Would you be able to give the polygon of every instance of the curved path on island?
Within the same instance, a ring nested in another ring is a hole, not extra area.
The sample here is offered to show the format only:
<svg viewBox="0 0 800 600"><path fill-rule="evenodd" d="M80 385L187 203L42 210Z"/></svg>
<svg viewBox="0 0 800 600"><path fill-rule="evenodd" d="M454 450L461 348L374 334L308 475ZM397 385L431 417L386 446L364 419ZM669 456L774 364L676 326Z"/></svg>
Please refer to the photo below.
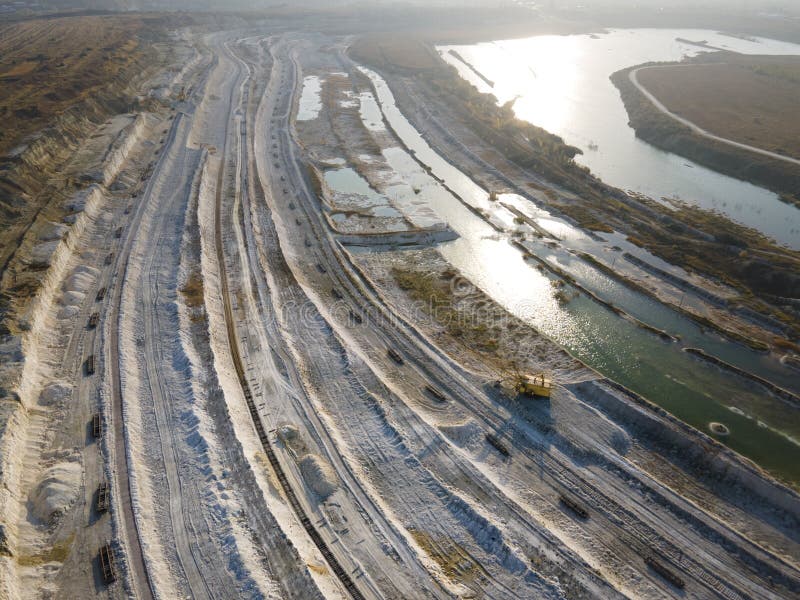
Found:
<svg viewBox="0 0 800 600"><path fill-rule="evenodd" d="M796 159L757 147L738 142L718 136L700 127L694 123L672 112L638 81L637 75L640 70L666 68L662 66L649 66L647 67L639 67L630 71L629 75L629 79L646 98L660 111L680 123L690 128L693 132L710 139L730 145L734 147L800 166L800 159Z"/></svg>

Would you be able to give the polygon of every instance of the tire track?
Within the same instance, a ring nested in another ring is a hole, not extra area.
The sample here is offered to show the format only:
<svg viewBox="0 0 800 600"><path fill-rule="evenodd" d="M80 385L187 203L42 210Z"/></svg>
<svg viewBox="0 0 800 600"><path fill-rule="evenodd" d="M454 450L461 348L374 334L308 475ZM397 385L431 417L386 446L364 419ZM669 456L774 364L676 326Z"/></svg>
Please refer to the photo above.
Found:
<svg viewBox="0 0 800 600"><path fill-rule="evenodd" d="M523 453L535 464L539 461L545 460L556 489L564 489L566 485L581 492L591 505L599 507L619 533L617 548L635 549L639 554L657 549L688 572L702 585L718 596L729 598L744 598L753 597L740 586L744 582L723 581L706 567L682 553L676 543L657 532L646 522L603 492L585 477L576 473L562 461L545 454L543 458L523 448ZM412 356L418 371L453 392L454 398L478 416L485 426L494 429L502 423L502 419L487 406L475 402L473 398L482 397L483 392L462 381L463 377L456 377L457 368L452 365L453 373L437 368L438 364L420 350L411 340L415 340L422 347L432 352L439 352L419 336L410 324L403 322L403 335L398 331L382 330L381 334L389 346L399 347ZM346 277L341 282L350 300L367 313L376 305L382 310L386 310L374 296L366 302L362 299L367 284L345 268ZM317 256L321 263L330 266L329 272L335 273L348 263L340 257L336 243L329 243L329 251ZM327 243L324 224L316 223L316 214L301 202L318 239ZM380 318L372 321L373 328L379 329L377 322ZM755 556L751 557L761 566L766 566ZM746 579L748 589L756 582ZM672 515L685 522L684 515ZM283 142L288 145L292 140L287 138ZM648 492L655 493L648 485ZM302 172L297 175L303 180ZM748 549L738 547L739 551ZM524 431L516 432L525 435Z"/></svg>
<svg viewBox="0 0 800 600"><path fill-rule="evenodd" d="M354 600L366 600L348 573L344 569L317 530L305 512L288 480L282 467L275 454L257 410L239 349L239 345L230 297L221 226L222 222L222 193L225 169L225 160L230 150L228 146L230 118L226 122L224 141L225 145L222 154L223 160L219 170L216 188L215 233L217 258L220 270L220 278L228 342L233 363L258 437L283 491L292 509L313 542L317 547L336 576ZM231 107L233 104L233 88L231 94Z"/></svg>

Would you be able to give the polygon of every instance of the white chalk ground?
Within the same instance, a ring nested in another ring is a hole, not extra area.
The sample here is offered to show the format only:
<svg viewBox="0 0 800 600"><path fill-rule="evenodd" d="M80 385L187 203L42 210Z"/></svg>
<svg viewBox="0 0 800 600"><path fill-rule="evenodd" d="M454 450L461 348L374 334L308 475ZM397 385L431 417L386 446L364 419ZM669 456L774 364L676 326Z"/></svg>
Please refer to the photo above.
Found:
<svg viewBox="0 0 800 600"><path fill-rule="evenodd" d="M178 294L177 299L182 345L189 361L189 376L194 397L190 412L181 416L190 426L191 444L200 455L206 454L208 461L205 472L209 486L206 491L208 503L212 505L219 519L216 534L224 538L223 547L227 556L233 561L238 556L241 563L235 567L241 571L242 577L249 575L254 581L253 595L268 598L280 598L279 587L262 565L261 550L257 547L242 521L234 517L246 508L239 498L239 492L228 485L227 450L234 441L220 436L208 411L211 406L210 392L218 390L219 386L213 371L208 372L205 364L189 333L193 329L192 317L182 294ZM199 229L191 223L186 229L182 245L181 269L178 278L178 288L182 289L188 281L190 270L199 267L189 253L188 245L199 242ZM196 190L191 201L190 216L196 216L198 201L207 171L204 164L203 174L196 184Z"/></svg>
<svg viewBox="0 0 800 600"><path fill-rule="evenodd" d="M211 589L235 589L239 595L258 597L274 593L274 585L266 575L246 534L233 518L241 509L234 495L227 491L225 469L221 462L231 441L220 438L212 425L206 407L208 388L202 384L200 359L187 330L190 323L179 290L191 266L177 260L191 239L181 238L180 232L187 230L185 219L199 191L203 162L198 152L185 149L190 129L188 124L170 148L151 194L142 199L148 204L131 257L120 319L123 329L121 356L127 428L127 437L134 469L135 503L149 571L163 597L179 594L205 595ZM194 522L215 523L211 530L197 529Z"/></svg>
<svg viewBox="0 0 800 600"><path fill-rule="evenodd" d="M303 410L320 415L342 458L358 472L361 484L382 507L398 529L425 533L427 538L416 535L420 560L431 551L425 540L431 537L458 541L491 576L492 594L503 595L503 586L552 585L549 591L539 587L534 596L562 593L580 583L592 590L594 568L624 594L649 597L672 593L666 584L641 566L641 555L654 543L698 581L719 577L715 585L757 594L766 589L765 571L741 573L736 558L716 543L708 544L707 533L739 547L758 564L777 564L726 526L702 514L624 457L632 445L629 431L592 406L613 403L623 406L632 404L624 396L589 381L577 392L559 389L546 414L528 414L529 407L504 404L468 383L454 381L457 397L442 410L417 392L423 382L405 370L401 379L382 356L386 342L381 333L342 323L329 299L329 280L315 273L314 260L293 231L295 219L280 202L267 195L283 249L293 273L315 306L296 314L286 308L302 299L290 290L291 282L278 281L269 285L282 330L313 403ZM582 525L557 505L559 492L585 493L599 513ZM485 432L498 432L511 449L512 459L506 461L485 442ZM436 352L425 356L438 370L456 377L458 367ZM262 180L269 180L270 167L257 151L256 158ZM679 557L675 548L693 547L698 558ZM529 558L537 574L519 576ZM682 434L672 430L668 420L660 426L679 439ZM261 235L268 235L262 217ZM438 499L425 495L435 489ZM514 594L527 595L516 587Z"/></svg>
<svg viewBox="0 0 800 600"><path fill-rule="evenodd" d="M68 162L60 167L62 177L93 183L55 209L64 213L63 223L39 221L22 243L20 252L31 264L45 269L40 290L21 310L19 321L22 331L4 350L2 377L5 390L15 390L21 404L14 406L4 403L0 429L0 512L6 545L17 561L0 557L0 597L17 598L60 594L66 570L85 587L92 581L91 559L99 539L109 538L108 518L99 517L86 525L83 514L101 475L98 447L86 439L85 419L98 408L96 379L84 377L83 361L95 347L95 331L86 330L86 320L92 311L98 286L107 283L108 267L102 266L107 252L116 245L111 232L122 211L115 205L138 176L135 154L140 156L145 137L152 134L153 114L118 114L99 126ZM98 372L103 360L97 359Z"/></svg>
<svg viewBox="0 0 800 600"><path fill-rule="evenodd" d="M272 192L281 186L265 151L278 85L270 82L255 114L240 105L246 75L264 74L228 53L224 35L205 39L219 59L202 102L184 118L140 202L146 203L123 285L122 304L118 325L126 443L137 522L150 578L159 598L219 596L262 597L342 598L346 596L280 492L256 434L230 357L215 244L216 175L223 159L236 161L223 183L225 252L240 345L267 430L276 429L275 450L312 520L367 596L536 598L579 597L666 597L676 592L640 565L648 543L685 569L692 581L709 580L718 589L692 587L692 595L769 597L764 573L778 562L752 542L675 493L632 460L637 426L659 419L592 379L577 365L568 386L559 387L549 403L532 405L500 400L482 385L486 374L469 372L440 347L435 322L413 322L401 293L379 282L380 268L361 264L377 280L373 290L345 282L360 278L349 258L322 233L310 251L295 232L296 217ZM29 557L45 546L46 531L79 500L90 457L79 448L47 453L52 427L76 399L98 391L79 374L86 347L67 333L81 326L105 271L57 239L59 228L53 228L53 277L30 312L22 401L28 412L17 411L0 439L5 490L0 489L0 514L12 514L13 535ZM58 592L49 582L58 566L46 561L17 571L7 557L0 557L0 597L27 597ZM70 233L112 227L99 213L104 195L95 188ZM379 320L355 328L339 310L372 303L380 319L395 313L407 317L389 328ZM255 120L255 156L240 144L240 120L233 119L225 158L225 123L238 108ZM566 492L588 497L592 518L581 522L558 506L558 494ZM203 285L203 308L190 307L180 290L199 272ZM272 45L276 69L289 68L288 45ZM486 440L487 432L499 436L512 452L507 460ZM422 390L429 379L446 392L446 402L435 401ZM330 301L331 281L348 292L348 306ZM263 201L243 177L245 167L264 184ZM387 346L397 347L407 359L403 369L385 357ZM562 353L554 348L540 359L557 361L569 376ZM689 439L667 420L660 424L678 439ZM693 556L678 555L675 548L692 548ZM76 349L62 364L64 346ZM314 265L327 264L325 277Z"/></svg>
<svg viewBox="0 0 800 600"><path fill-rule="evenodd" d="M304 562L317 565L324 564L313 545L305 538L303 530L278 490L279 486L273 475L254 428L229 351L219 276L219 267L215 250L214 227L216 180L209 169L203 177L199 199L198 216L201 238L205 309L208 317L210 344L214 359L214 368L220 386L224 393L228 413L236 436L235 443L240 444L246 459L253 472L260 493L263 497L269 511L276 521L274 535L284 537L289 536ZM309 570L309 575L319 584L334 591L335 587L325 581L328 577L321 577L318 570ZM285 581L302 580L296 573L276 572L275 577ZM308 597L313 597L315 593L312 586L306 582ZM218 162L210 159L209 164L218 167Z"/></svg>
<svg viewBox="0 0 800 600"><path fill-rule="evenodd" d="M71 462L60 462L49 468L43 473L36 488L29 494L30 510L34 518L43 523L50 522L65 512L76 500L79 492L82 473L80 462L73 461Z"/></svg>
<svg viewBox="0 0 800 600"><path fill-rule="evenodd" d="M285 553L285 562L272 565L276 580L280 580L287 593L300 593L309 598L321 597L334 598L342 597L342 591L329 571L323 558L286 502L256 433L231 358L221 296L220 267L215 250L214 227L216 183L210 171L204 183L200 199L199 216L201 233L203 274L206 279L206 302L209 318L209 330L216 368L236 437L243 450L272 521L271 534L274 538L270 543L279 552ZM229 154L237 158L234 174L229 172L227 184L234 186L234 208L238 209L242 191L238 184L241 173L244 148L239 145L239 136L231 136ZM223 244L229 249L233 240L241 244L241 232L223 219ZM245 70L246 64L225 44L225 60L232 59L236 66ZM234 288L238 285L235 272L227 264L229 282ZM242 41L253 50L262 38L251 38ZM210 142L219 148L224 144L220 138L210 138ZM236 101L241 101L244 81ZM237 119L232 130L237 131L240 125ZM231 207L223 207L223 214L227 215ZM246 254L240 254L237 259L246 260ZM200 130L207 137L209 133L205 128ZM249 280L245 280L244 285L249 287ZM246 296L252 301L252 293ZM238 299L234 304L234 310L238 305ZM206 118L200 113L198 119ZM222 198L231 197L224 193ZM229 232L234 229L235 237Z"/></svg>
<svg viewBox="0 0 800 600"><path fill-rule="evenodd" d="M233 111L223 90L241 91L240 72L223 51L223 39L211 38L221 62L211 73L207 84L216 94L207 94L166 156L150 196L142 199L150 202L133 250L121 316L121 356L126 414L126 435L134 473L133 494L149 572L161 597L188 594L199 597L224 589L243 597L282 597L291 589L307 598L319 597L310 573L275 520L293 522L293 516L271 484L230 359L225 333L214 244L215 180L220 161L196 148L212 146L223 151L225 123ZM179 290L193 271L202 272L207 329L193 320ZM199 242L199 265L188 247ZM210 347L204 350L196 345L208 336Z"/></svg>
<svg viewBox="0 0 800 600"><path fill-rule="evenodd" d="M22 405L27 409L10 422L2 438L3 489L19 491L0 500L7 535L14 540L13 550L18 559L25 556L26 568L15 568L4 556L2 568L3 592L11 598L34 597L39 587L47 589L59 566L44 559L53 543L64 543L65 539L53 538L52 531L76 501L83 485L83 472L80 449L50 449L57 431L75 398L75 386L64 379L73 377L80 356L64 356L64 350L74 329L89 286L95 283L97 270L83 267L85 245L103 208L104 198L96 188L89 194L84 210L69 230L56 228L65 237L47 242L50 253L41 258L51 264L43 289L28 311L29 331L23 339L24 364L18 388Z"/></svg>

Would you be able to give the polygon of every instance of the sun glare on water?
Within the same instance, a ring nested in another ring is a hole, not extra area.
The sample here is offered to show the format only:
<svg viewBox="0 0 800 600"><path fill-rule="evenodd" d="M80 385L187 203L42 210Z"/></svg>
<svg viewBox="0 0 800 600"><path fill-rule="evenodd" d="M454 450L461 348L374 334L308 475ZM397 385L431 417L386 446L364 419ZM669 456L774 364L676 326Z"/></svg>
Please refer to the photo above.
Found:
<svg viewBox="0 0 800 600"><path fill-rule="evenodd" d="M584 48L575 36L543 36L535 40L532 50L538 57L547 56L547 61L527 61L527 53L516 51L514 42L496 43L497 53L494 57L497 67L503 74L495 84L495 93L502 99L515 99L514 110L518 117L538 124L549 131L559 131L569 127L569 122L574 106L572 102L563 102L563 97L570 98L578 86L580 72L578 68ZM563 90L562 97L547 92L553 89ZM492 67L489 72L496 73ZM538 63L534 70L533 63Z"/></svg>

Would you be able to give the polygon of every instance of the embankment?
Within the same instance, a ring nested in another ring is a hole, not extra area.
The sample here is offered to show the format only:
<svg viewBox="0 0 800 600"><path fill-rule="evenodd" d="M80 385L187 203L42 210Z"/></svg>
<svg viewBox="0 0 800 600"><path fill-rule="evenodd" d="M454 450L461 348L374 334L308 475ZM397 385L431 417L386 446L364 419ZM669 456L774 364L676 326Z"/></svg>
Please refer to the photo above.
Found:
<svg viewBox="0 0 800 600"><path fill-rule="evenodd" d="M398 232L338 234L337 238L344 246L421 246L434 245L457 239L459 235L448 227L444 227Z"/></svg>
<svg viewBox="0 0 800 600"><path fill-rule="evenodd" d="M800 408L800 396L778 386L763 378L722 360L715 356L708 354L700 348L684 348L683 351L710 363L715 365L720 368L731 372L741 377L759 384L776 396L787 402L796 408Z"/></svg>
<svg viewBox="0 0 800 600"><path fill-rule="evenodd" d="M108 147L96 170L88 173L87 177L105 186L110 185L118 174L122 165L130 151L139 140L144 130L145 120L141 113L137 113L131 122L120 131Z"/></svg>
<svg viewBox="0 0 800 600"><path fill-rule="evenodd" d="M796 522L800 511L800 494L775 480L753 463L702 432L676 418L668 412L611 380L604 379L584 382L568 386L585 402L607 415L617 423L627 423L626 427L636 432L636 437L665 456L670 456L687 471L696 473L700 479L713 484L715 489L723 496L727 489L732 494L740 494L743 487L758 500L759 510L781 514L786 523Z"/></svg>
<svg viewBox="0 0 800 600"><path fill-rule="evenodd" d="M638 319L612 303L601 298L596 294L579 283L571 276L560 268L541 258L532 252L523 244L517 241L511 243L523 252L526 257L536 261L545 268L594 301L605 308L643 329L657 336L667 342L677 342L679 339L665 331L650 325Z"/></svg>
<svg viewBox="0 0 800 600"><path fill-rule="evenodd" d="M660 149L680 155L713 170L738 179L754 183L776 192L785 201L800 205L800 169L787 163L738 148L700 135L658 110L630 80L630 72L645 65L638 65L615 72L610 78L619 91L629 117L629 123L639 138Z"/></svg>
<svg viewBox="0 0 800 600"><path fill-rule="evenodd" d="M9 589L0 588L0 597L17 597L12 589L17 581L12 557L15 553L17 533L15 519L19 502L17 496L24 466L24 453L19 450L25 447L31 415L28 411L36 406L34 391L41 382L41 351L47 351L47 337L52 326L51 316L58 306L57 301L71 261L84 239L85 231L99 215L105 199L99 188L91 187L80 201L85 207L72 226L55 246L48 268L42 278L39 292L26 306L20 321L25 325L21 335L3 335L3 345L13 352L4 355L0 377L0 472L3 484L0 491L0 547L5 547L5 552L0 551L0 582L5 582Z"/></svg>

